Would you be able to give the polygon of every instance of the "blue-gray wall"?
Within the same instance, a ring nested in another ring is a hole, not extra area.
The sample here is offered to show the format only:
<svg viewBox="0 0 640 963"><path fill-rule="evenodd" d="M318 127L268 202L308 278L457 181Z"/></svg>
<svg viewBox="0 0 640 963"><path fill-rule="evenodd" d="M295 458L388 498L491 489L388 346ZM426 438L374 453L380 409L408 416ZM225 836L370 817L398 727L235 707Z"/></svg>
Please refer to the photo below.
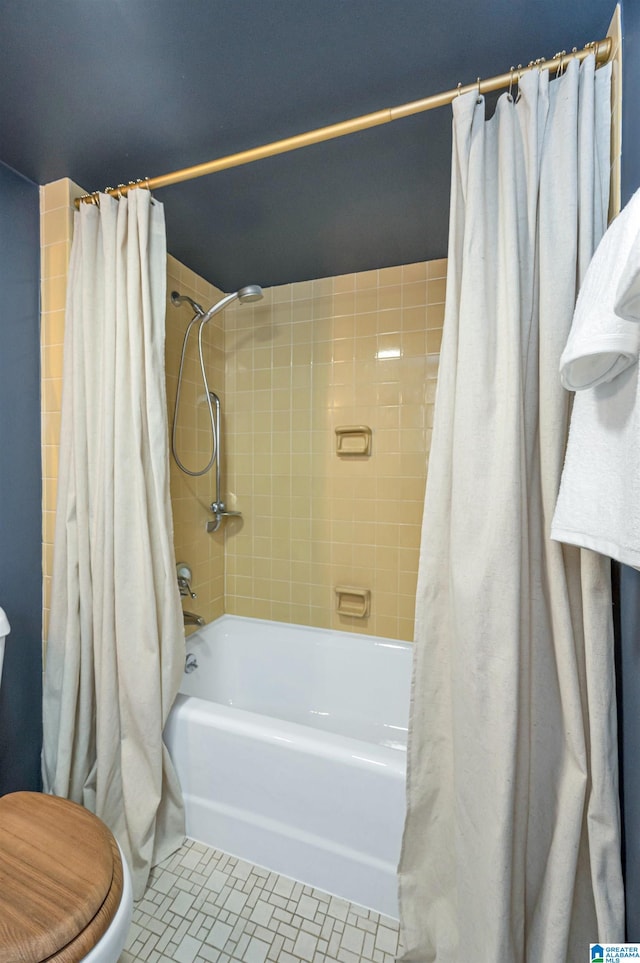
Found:
<svg viewBox="0 0 640 963"><path fill-rule="evenodd" d="M627 940L640 942L640 573L628 567L615 565L613 569L616 614L620 735L621 787L623 810L627 922ZM640 111L638 107L640 96L640 5L637 0L623 0L623 123L622 146L622 200L624 205L640 186Z"/></svg>
<svg viewBox="0 0 640 963"><path fill-rule="evenodd" d="M0 697L0 795L17 789L40 789L42 640L41 614L42 580L41 551L40 357L39 316L39 187L0 163L0 605L6 610L12 629L7 641Z"/></svg>

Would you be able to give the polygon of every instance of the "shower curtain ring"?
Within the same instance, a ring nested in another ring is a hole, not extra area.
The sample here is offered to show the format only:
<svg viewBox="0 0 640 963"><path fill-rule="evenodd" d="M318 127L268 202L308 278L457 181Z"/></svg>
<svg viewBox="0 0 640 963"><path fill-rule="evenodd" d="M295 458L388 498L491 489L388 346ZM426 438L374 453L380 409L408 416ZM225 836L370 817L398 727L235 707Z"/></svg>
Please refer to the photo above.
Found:
<svg viewBox="0 0 640 963"><path fill-rule="evenodd" d="M458 82L457 87L457 96L459 97L461 96L461 92L462 82Z"/></svg>
<svg viewBox="0 0 640 963"><path fill-rule="evenodd" d="M481 89L481 79L479 76L477 79L477 98L476 102L477 104L481 104L482 102Z"/></svg>
<svg viewBox="0 0 640 963"><path fill-rule="evenodd" d="M560 78L564 74L566 66L565 59L566 54L566 50L562 49L556 56L560 57L559 65L556 72L556 79Z"/></svg>
<svg viewBox="0 0 640 963"><path fill-rule="evenodd" d="M147 177L139 179L137 183L139 187L145 189L149 192L152 203L155 203L151 189L148 175Z"/></svg>
<svg viewBox="0 0 640 963"><path fill-rule="evenodd" d="M510 69L510 80L508 92L507 97L509 102L513 102L512 89L513 89L514 77L515 68L512 66Z"/></svg>
<svg viewBox="0 0 640 963"><path fill-rule="evenodd" d="M519 103L521 96L521 86L522 73L523 69L522 64L518 64L517 67L518 78L517 76L518 91L515 100L515 104Z"/></svg>

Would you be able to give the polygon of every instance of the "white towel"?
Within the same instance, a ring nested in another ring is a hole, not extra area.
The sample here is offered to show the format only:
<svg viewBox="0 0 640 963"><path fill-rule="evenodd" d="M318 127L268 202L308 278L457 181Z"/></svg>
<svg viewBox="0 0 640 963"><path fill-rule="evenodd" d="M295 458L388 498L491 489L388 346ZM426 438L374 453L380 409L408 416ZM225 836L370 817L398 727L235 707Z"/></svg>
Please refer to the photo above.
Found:
<svg viewBox="0 0 640 963"><path fill-rule="evenodd" d="M640 350L640 325L617 313L616 305L621 279L627 286L630 280L629 274L636 276L635 302L640 304L640 281L636 278L640 263L640 191L638 191L606 232L590 264L579 294L571 329L560 363L561 382L568 390L581 390L609 381L637 361Z"/></svg>
<svg viewBox="0 0 640 963"><path fill-rule="evenodd" d="M5 637L10 633L10 628L8 620L4 611L0 606L0 683L1 683L3 667L5 643Z"/></svg>
<svg viewBox="0 0 640 963"><path fill-rule="evenodd" d="M607 231L592 260L580 292L570 335L561 359L561 378L565 387L578 389L575 397L561 486L551 529L551 539L588 548L633 566L640 567L640 403L637 361L640 347L640 195L639 190Z"/></svg>
<svg viewBox="0 0 640 963"><path fill-rule="evenodd" d="M615 307L616 314L628 322L640 322L640 231L632 246L619 282ZM640 190L632 200L631 204L640 193ZM637 323L635 327L640 327Z"/></svg>

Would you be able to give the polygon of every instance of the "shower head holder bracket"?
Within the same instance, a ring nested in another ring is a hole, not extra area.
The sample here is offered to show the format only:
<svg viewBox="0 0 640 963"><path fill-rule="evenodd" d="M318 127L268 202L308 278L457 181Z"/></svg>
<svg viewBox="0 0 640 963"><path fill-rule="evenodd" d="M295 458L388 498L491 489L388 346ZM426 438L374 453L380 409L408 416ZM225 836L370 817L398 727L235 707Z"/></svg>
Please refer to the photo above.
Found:
<svg viewBox="0 0 640 963"><path fill-rule="evenodd" d="M212 502L210 508L215 518L207 522L206 529L208 533L214 533L219 529L223 519L233 517L242 517L242 512L227 509L223 500Z"/></svg>

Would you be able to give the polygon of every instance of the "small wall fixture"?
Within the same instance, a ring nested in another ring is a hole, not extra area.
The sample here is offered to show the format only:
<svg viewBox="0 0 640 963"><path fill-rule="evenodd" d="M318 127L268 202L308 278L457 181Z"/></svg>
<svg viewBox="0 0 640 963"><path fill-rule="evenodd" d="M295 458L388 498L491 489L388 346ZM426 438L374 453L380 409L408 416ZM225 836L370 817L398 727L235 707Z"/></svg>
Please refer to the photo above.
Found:
<svg viewBox="0 0 640 963"><path fill-rule="evenodd" d="M351 586L336 586L335 590L336 596L336 607L339 614L356 618L365 618L369 616L370 611L371 593L369 589L363 589Z"/></svg>
<svg viewBox="0 0 640 963"><path fill-rule="evenodd" d="M370 427L362 425L355 426L341 426L335 428L336 440L336 451L339 456L367 456L371 454L371 450L372 432Z"/></svg>

